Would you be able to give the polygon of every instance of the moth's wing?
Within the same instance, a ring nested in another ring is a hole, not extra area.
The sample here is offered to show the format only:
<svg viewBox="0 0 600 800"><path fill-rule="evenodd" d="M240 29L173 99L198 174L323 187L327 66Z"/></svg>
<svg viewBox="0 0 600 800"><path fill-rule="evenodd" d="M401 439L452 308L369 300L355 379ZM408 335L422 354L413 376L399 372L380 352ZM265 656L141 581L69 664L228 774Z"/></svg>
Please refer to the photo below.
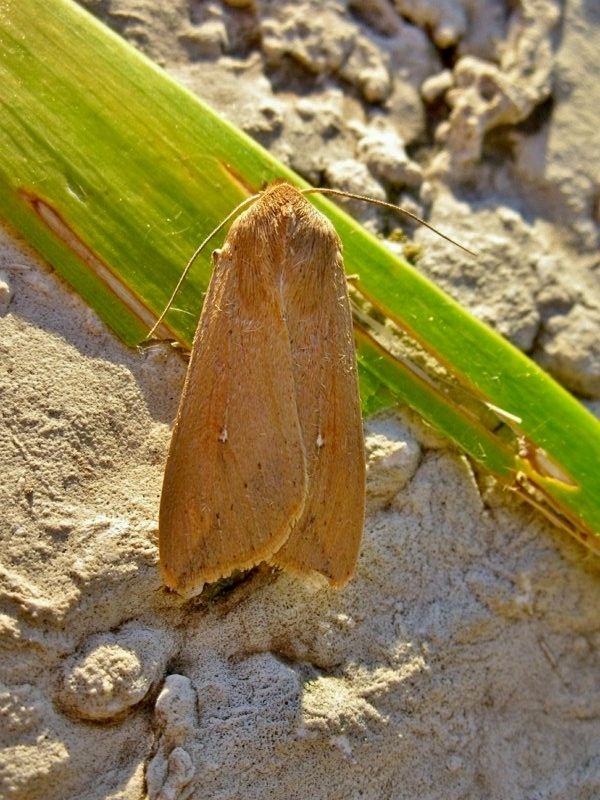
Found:
<svg viewBox="0 0 600 800"><path fill-rule="evenodd" d="M339 240L330 223L302 198L309 208L304 210L310 221L311 237L306 242L300 232L304 227L297 226L298 233L288 258L284 275L284 305L292 353L298 412L305 446L308 480L307 499L302 514L284 545L271 559L272 563L295 572L305 574L314 571L322 574L334 585L342 585L352 576L358 555L364 522L365 504L365 454L351 314Z"/></svg>
<svg viewBox="0 0 600 800"><path fill-rule="evenodd" d="M198 327L166 465L160 508L159 539L161 569L165 585L187 594L212 581L266 560L283 544L302 509L306 493L305 456L297 412L288 335L283 317L279 287L275 284L268 261L246 250L232 228L225 246L215 260L215 268Z"/></svg>

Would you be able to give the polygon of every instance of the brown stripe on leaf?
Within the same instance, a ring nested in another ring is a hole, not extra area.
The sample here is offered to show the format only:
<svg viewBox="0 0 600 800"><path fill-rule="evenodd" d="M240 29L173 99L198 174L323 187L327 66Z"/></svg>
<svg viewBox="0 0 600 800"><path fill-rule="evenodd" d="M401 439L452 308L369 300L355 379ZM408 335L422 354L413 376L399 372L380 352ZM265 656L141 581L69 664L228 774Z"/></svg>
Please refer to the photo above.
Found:
<svg viewBox="0 0 600 800"><path fill-rule="evenodd" d="M54 235L75 254L80 261L135 315L144 327L149 330L157 317L131 289L124 284L120 278L73 230L57 210L45 200L27 190L21 189L18 194L29 204L37 216ZM176 338L172 330L166 325L161 325L159 332L162 338Z"/></svg>

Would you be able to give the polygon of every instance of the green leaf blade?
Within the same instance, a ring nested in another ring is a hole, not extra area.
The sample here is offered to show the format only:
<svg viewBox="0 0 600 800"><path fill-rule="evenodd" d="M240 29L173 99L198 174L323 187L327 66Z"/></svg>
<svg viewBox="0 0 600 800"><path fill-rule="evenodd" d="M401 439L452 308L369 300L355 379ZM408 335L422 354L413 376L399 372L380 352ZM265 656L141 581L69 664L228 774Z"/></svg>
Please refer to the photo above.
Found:
<svg viewBox="0 0 600 800"><path fill-rule="evenodd" d="M0 26L0 78L3 88L0 134L0 212L66 279L128 345L142 341L166 303L186 261L199 242L247 195L260 189L264 182L281 177L301 187L304 183L248 137L227 123L145 58L69 0L4 0ZM483 406L480 416L447 399L434 384L426 385L363 337L359 351L365 408L370 412L388 406L394 397L412 403L428 420L499 477L559 521L593 549L600 550L600 425L581 405L515 348L474 318L411 267L395 258L385 247L324 197L313 201L332 219L343 241L348 273L359 273L358 289L390 320L422 346L461 388ZM199 258L166 320L166 333L190 345L210 273L210 248ZM504 425L504 434L490 432L486 402L521 421Z"/></svg>

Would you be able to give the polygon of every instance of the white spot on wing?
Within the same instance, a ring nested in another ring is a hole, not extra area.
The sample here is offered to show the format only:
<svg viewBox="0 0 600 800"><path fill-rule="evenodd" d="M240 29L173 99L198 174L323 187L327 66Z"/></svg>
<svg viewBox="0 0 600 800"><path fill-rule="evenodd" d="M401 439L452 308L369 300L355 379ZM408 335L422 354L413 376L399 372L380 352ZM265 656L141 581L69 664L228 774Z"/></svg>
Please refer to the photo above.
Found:
<svg viewBox="0 0 600 800"><path fill-rule="evenodd" d="M221 431L220 436L219 434L218 440L223 443L227 442L228 436L228 432L226 427L224 427Z"/></svg>

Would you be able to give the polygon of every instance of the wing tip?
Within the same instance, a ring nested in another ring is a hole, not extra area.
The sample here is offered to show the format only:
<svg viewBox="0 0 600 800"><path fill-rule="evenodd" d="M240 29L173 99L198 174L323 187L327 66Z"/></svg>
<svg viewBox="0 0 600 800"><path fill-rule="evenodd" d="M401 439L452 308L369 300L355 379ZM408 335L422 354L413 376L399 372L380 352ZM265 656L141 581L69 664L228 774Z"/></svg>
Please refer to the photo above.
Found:
<svg viewBox="0 0 600 800"><path fill-rule="evenodd" d="M271 563L271 559L274 554L285 542L289 535L289 528L283 535L271 541L269 547L265 547L243 560L237 559L228 562L205 567L201 569L193 569L189 562L180 568L174 568L173 565L167 563L163 556L160 560L160 572L163 583L169 589L184 597L189 598L200 594L206 586L229 578L236 572L247 572L262 563Z"/></svg>
<svg viewBox="0 0 600 800"><path fill-rule="evenodd" d="M336 564L331 569L321 565L317 565L291 558L277 557L277 553L268 561L271 565L277 567L303 581L319 588L326 586L335 589L343 588L355 575L358 554L352 559L352 563L348 563L344 566Z"/></svg>

